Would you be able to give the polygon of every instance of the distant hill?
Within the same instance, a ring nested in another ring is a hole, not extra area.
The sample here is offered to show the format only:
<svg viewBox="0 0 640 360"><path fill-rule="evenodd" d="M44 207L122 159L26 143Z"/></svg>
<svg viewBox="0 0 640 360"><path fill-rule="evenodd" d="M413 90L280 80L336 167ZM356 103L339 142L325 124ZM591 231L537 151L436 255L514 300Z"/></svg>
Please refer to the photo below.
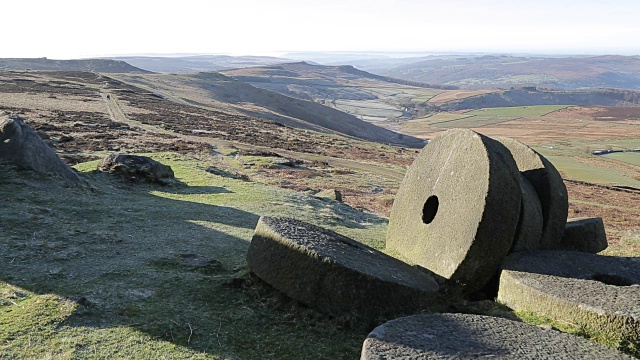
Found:
<svg viewBox="0 0 640 360"><path fill-rule="evenodd" d="M311 95L317 92L318 87L327 87L327 95L330 96L331 87L359 87L352 82L365 80L426 88L443 89L457 89L453 86L442 86L435 84L429 84L421 82L378 75L357 69L350 65L332 66L315 65L304 62L297 62L268 66L220 71L222 73L241 81L247 82L260 87L284 93L291 96L309 99L317 99L323 96ZM293 90L288 85L296 85L298 90ZM304 93L309 96L302 95Z"/></svg>
<svg viewBox="0 0 640 360"><path fill-rule="evenodd" d="M257 87L274 91L290 96L314 101L355 115L364 120L379 124L416 118L432 112L499 107L543 105L587 105L610 106L637 106L640 102L640 92L627 89L597 88L581 90L551 90L545 87L525 86L512 87L501 90L454 90L376 75L360 70L348 65L336 66L313 65L301 62L263 67L230 70L221 72ZM464 73L466 66L460 66L459 72ZM497 61L486 58L482 61Z"/></svg>
<svg viewBox="0 0 640 360"><path fill-rule="evenodd" d="M157 94L171 100L234 114L267 119L293 127L313 130L326 133L335 133L365 140L411 147L420 147L425 144L422 140L394 132L369 123L343 112L314 102L292 98L275 92L258 88L218 73L198 73L190 74L117 75L117 79L153 91Z"/></svg>
<svg viewBox="0 0 640 360"><path fill-rule="evenodd" d="M528 106L543 105L566 105L589 106L638 106L640 103L640 92L628 90L604 89L594 89L578 91L558 91L540 90L533 88L520 88L509 90L487 93L447 102L438 106L438 111L451 111L475 109L501 107Z"/></svg>
<svg viewBox="0 0 640 360"><path fill-rule="evenodd" d="M357 69L350 65L334 66L313 65L305 62L298 62L278 65L221 71L226 75L260 88L269 90L300 99L309 100L352 114L363 120L375 123L382 121L412 118L422 111L429 99L445 90L442 86L392 78L373 74Z"/></svg>
<svg viewBox="0 0 640 360"><path fill-rule="evenodd" d="M135 67L123 61L104 59L91 59L69 60L56 60L44 58L0 58L0 70L31 70L54 71L85 71L109 73L148 73L148 71Z"/></svg>
<svg viewBox="0 0 640 360"><path fill-rule="evenodd" d="M494 88L498 87L507 88L514 86L534 86L568 90L584 88L615 88L640 89L640 56L587 56L565 57L520 57L504 55L433 57L399 65L398 60L388 63L388 67L384 69L384 61L353 61L363 69L373 71L378 74L413 81L451 85L469 89Z"/></svg>
<svg viewBox="0 0 640 360"><path fill-rule="evenodd" d="M263 56L238 56L216 55L198 55L194 56L139 56L117 57L110 57L109 59L124 61L136 67L154 72L173 73L190 73L216 71L226 69L230 69L269 65L290 62L293 60L283 58Z"/></svg>

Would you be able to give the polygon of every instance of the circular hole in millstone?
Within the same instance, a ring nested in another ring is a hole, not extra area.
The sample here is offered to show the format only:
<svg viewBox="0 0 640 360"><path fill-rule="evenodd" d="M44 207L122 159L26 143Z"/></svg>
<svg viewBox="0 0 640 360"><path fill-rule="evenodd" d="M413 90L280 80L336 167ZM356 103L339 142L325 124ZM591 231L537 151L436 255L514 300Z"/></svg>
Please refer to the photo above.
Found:
<svg viewBox="0 0 640 360"><path fill-rule="evenodd" d="M634 284L632 281L625 278L621 276L612 274L603 274L600 273L592 275L592 279L603 283L608 285L621 286L630 286Z"/></svg>
<svg viewBox="0 0 640 360"><path fill-rule="evenodd" d="M439 205L439 201L437 195L431 195L426 201L423 207L422 216L422 221L426 224L430 224L434 219L437 213Z"/></svg>

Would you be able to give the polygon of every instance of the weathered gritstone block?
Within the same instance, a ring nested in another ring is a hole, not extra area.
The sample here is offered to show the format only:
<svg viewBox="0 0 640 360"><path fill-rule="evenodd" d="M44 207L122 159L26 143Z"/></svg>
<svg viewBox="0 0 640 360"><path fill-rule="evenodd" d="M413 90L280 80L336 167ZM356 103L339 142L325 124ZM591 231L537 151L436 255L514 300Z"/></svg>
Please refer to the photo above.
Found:
<svg viewBox="0 0 640 360"><path fill-rule="evenodd" d="M520 173L520 187L522 194L522 201L519 220L515 237L512 245L511 252L527 250L535 250L539 249L543 226L543 219L540 201L534 188L524 175Z"/></svg>
<svg viewBox="0 0 640 360"><path fill-rule="evenodd" d="M540 249L556 249L560 241L563 234L568 212L568 196L566 188L560 175L553 165L545 158L526 145L516 140L503 137L495 137L494 139L500 142L509 149L516 163L519 170L531 183L537 192L542 208L542 213L544 221L540 243Z"/></svg>
<svg viewBox="0 0 640 360"><path fill-rule="evenodd" d="M572 251L533 251L513 253L504 261L500 278L498 300L513 309L528 311L554 319L582 326L590 331L608 333L622 344L626 342L640 346L640 258L611 257Z"/></svg>
<svg viewBox="0 0 640 360"><path fill-rule="evenodd" d="M83 183L80 178L67 164L63 162L51 148L43 141L41 137L20 119L14 116L10 116L0 111L0 159L4 159L9 161L21 168L32 170L41 173L49 173L56 174L63 177L67 183L76 185Z"/></svg>
<svg viewBox="0 0 640 360"><path fill-rule="evenodd" d="M580 218L568 219L565 229L559 248L565 250L570 250L593 253L597 253L607 248L608 244L605 230L602 218L599 217L591 218L584 217Z"/></svg>
<svg viewBox="0 0 640 360"><path fill-rule="evenodd" d="M414 311L438 298L437 292L439 287L431 276L415 268L365 245L329 230L296 220L286 218L262 216L258 223L247 254L248 267L264 281L294 299L327 314L340 316L346 315L361 319L372 320L381 315L390 315Z"/></svg>
<svg viewBox="0 0 640 360"><path fill-rule="evenodd" d="M387 236L387 249L447 279L465 286L466 291L471 292L479 289L489 281L511 248L519 218L521 202L521 192L519 182L519 172L508 150L501 144L487 137L467 129L454 129L445 132L435 138L421 151L408 171L394 201Z"/></svg>
<svg viewBox="0 0 640 360"><path fill-rule="evenodd" d="M501 318L478 315L462 314L432 314L411 316L393 320L379 326L370 333L363 345L361 360L390 359L523 359L630 359L632 357L579 337Z"/></svg>

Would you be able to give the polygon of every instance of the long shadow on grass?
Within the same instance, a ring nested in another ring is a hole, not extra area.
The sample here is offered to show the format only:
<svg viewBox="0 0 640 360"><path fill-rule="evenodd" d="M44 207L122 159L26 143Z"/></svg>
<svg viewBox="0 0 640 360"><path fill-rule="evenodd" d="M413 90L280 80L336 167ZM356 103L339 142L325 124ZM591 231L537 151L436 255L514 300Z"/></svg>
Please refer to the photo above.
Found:
<svg viewBox="0 0 640 360"><path fill-rule="evenodd" d="M318 338L310 337L302 324L283 325L276 311L266 307L246 289L240 288L246 276L245 255L258 215L236 208L169 199L149 194L148 190L166 191L166 188L147 187L126 189L116 186L98 192L38 185L31 186L27 182L0 188L13 206L0 211L7 230L0 241L1 254L0 279L15 286L40 294L55 294L78 304L74 312L56 327L56 333L63 338L65 332L80 332L113 343L113 337L125 336L115 330L122 327L133 328L154 338L213 354L242 354L241 358L260 358L261 353L251 351L254 346L277 349L285 356L296 351L286 350L288 346L317 342ZM260 334L269 333L269 339L263 340L261 336L246 337L247 333ZM290 344L279 344L286 337L293 339Z"/></svg>

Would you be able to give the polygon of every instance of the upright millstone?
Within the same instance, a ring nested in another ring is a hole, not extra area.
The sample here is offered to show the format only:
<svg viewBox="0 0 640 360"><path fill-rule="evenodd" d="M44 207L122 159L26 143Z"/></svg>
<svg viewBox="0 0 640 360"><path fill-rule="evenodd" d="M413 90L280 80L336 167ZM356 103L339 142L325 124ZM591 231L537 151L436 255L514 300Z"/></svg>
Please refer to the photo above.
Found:
<svg viewBox="0 0 640 360"><path fill-rule="evenodd" d="M445 278L464 286L467 292L478 290L490 280L511 248L520 214L521 194L518 169L508 150L496 141L468 129L452 129L436 137L421 151L408 171L398 192L391 213L386 245L388 250Z"/></svg>
<svg viewBox="0 0 640 360"><path fill-rule="evenodd" d="M510 252L528 250L535 250L539 249L543 225L543 219L541 205L535 189L521 172L519 179L522 193L522 200L520 216L515 238Z"/></svg>
<svg viewBox="0 0 640 360"><path fill-rule="evenodd" d="M553 165L545 158L526 145L516 140L504 137L495 137L494 139L502 143L511 153L519 170L529 181L535 189L540 200L542 208L543 224L542 233L540 241L540 249L556 249L560 243L565 227L568 211L568 196L566 187L560 175Z"/></svg>

